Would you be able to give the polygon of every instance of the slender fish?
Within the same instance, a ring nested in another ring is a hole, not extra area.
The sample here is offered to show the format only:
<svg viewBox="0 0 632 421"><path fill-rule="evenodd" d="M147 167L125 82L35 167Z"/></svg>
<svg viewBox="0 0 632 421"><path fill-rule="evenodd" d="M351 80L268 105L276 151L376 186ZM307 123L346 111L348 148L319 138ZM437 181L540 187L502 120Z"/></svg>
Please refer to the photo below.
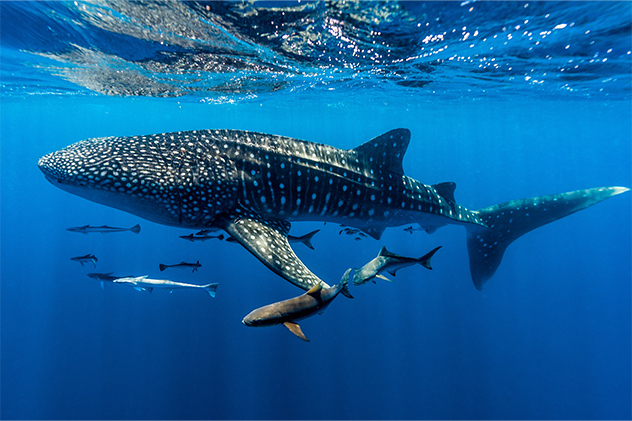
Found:
<svg viewBox="0 0 632 421"><path fill-rule="evenodd" d="M112 282L117 279L121 278L121 276L114 276L112 275L113 271L108 273L88 273L87 276L93 279L101 281L100 282L101 287L103 290L104 286L104 282Z"/></svg>
<svg viewBox="0 0 632 421"><path fill-rule="evenodd" d="M303 333L297 321L310 317L316 314L322 314L331 302L341 293L349 298L353 298L349 292L348 287L348 281L351 269L348 269L343 276L339 284L329 288L324 288L322 283L317 284L304 294L294 298L267 305L254 310L243 319L242 323L250 327L258 327L271 326L282 324L297 336L305 341L310 342Z"/></svg>
<svg viewBox="0 0 632 421"><path fill-rule="evenodd" d="M186 236L178 236L181 238L192 242L199 241L205 241L216 238L221 241L224 237L224 235L222 234L216 236L200 235L190 234Z"/></svg>
<svg viewBox="0 0 632 421"><path fill-rule="evenodd" d="M83 268L84 263L92 262L94 266L95 267L96 267L96 263L99 259L93 254L89 254L84 256L71 257L70 260L80 263Z"/></svg>
<svg viewBox="0 0 632 421"><path fill-rule="evenodd" d="M125 277L116 279L112 282L119 284L124 284L130 286L139 291L145 291L152 292L154 288L167 290L167 291L171 292L176 289L204 289L211 297L215 297L217 287L219 283L212 283L204 285L199 285L176 282L168 280L151 279L144 275L145 276L133 277Z"/></svg>
<svg viewBox="0 0 632 421"><path fill-rule="evenodd" d="M79 227L72 227L65 229L72 232L77 232L85 234L92 233L99 233L106 234L104 233L122 232L129 231L138 234L140 231L140 226L141 225L137 224L131 228L127 228L111 227L106 225L98 226L93 226L87 225Z"/></svg>
<svg viewBox="0 0 632 421"><path fill-rule="evenodd" d="M306 245L309 249L315 250L311 242L314 235L320 231L320 229L313 231L302 236L293 236L288 234L287 237L289 243L302 243ZM231 242L235 243L239 242L234 238L229 236L226 240L227 242Z"/></svg>
<svg viewBox="0 0 632 421"><path fill-rule="evenodd" d="M437 247L418 259L401 256L390 252L383 245L378 256L359 269L354 276L353 281L354 285L361 285L371 280L375 283L374 278L379 278L390 282L390 280L380 273L386 271L394 277L399 269L416 264L419 264L432 271L430 260L435 253L442 247Z"/></svg>
<svg viewBox="0 0 632 421"><path fill-rule="evenodd" d="M195 263L188 263L183 261L178 264L168 265L163 264L159 264L160 271L163 271L168 268L192 268L192 273L197 271L197 269L201 267L199 260Z"/></svg>

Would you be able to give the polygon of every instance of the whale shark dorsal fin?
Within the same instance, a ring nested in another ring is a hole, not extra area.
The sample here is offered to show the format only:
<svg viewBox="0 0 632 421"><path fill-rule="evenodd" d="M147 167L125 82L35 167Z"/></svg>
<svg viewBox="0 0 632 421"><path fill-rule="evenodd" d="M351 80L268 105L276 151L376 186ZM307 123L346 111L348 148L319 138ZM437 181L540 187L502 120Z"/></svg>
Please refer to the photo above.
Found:
<svg viewBox="0 0 632 421"><path fill-rule="evenodd" d="M451 202L456 202L454 196L454 192L456 188L456 183L452 182L441 182L443 183L438 183L431 186L436 190L439 195Z"/></svg>
<svg viewBox="0 0 632 421"><path fill-rule="evenodd" d="M317 284L322 283L322 287L327 288L331 287L310 271L295 254L288 241L287 236L290 226L289 222L280 220L267 219L248 211L223 216L216 221L216 225L224 230L269 268L278 275L304 290L308 291Z"/></svg>
<svg viewBox="0 0 632 421"><path fill-rule="evenodd" d="M303 333L300 327L297 323L288 321L283 324L287 328L294 334L303 340L307 342L310 342Z"/></svg>
<svg viewBox="0 0 632 421"><path fill-rule="evenodd" d="M311 295L316 294L322 290L322 283L318 283L320 284L314 285L308 292L307 290L307 294Z"/></svg>
<svg viewBox="0 0 632 421"><path fill-rule="evenodd" d="M369 165L374 165L382 170L391 172L400 175L404 174L402 163L403 157L410 141L410 130L401 128L392 130L377 137L353 149L359 155L365 158Z"/></svg>

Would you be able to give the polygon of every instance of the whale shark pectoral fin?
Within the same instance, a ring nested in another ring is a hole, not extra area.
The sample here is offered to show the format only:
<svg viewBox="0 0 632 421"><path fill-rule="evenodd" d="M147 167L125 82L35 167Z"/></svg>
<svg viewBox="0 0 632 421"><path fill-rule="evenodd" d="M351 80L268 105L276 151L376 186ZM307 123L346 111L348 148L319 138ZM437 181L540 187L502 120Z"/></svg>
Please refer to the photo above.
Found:
<svg viewBox="0 0 632 421"><path fill-rule="evenodd" d="M297 323L288 321L283 324L287 328L294 334L303 340L307 342L311 342L310 341L303 333L300 327Z"/></svg>
<svg viewBox="0 0 632 421"><path fill-rule="evenodd" d="M288 242L287 235L290 225L287 221L277 220L268 220L249 212L245 215L232 215L220 218L216 221L216 225L222 228L270 269L278 275L302 289L308 291L313 287L321 283L323 288L329 288L329 286L309 270L296 255Z"/></svg>

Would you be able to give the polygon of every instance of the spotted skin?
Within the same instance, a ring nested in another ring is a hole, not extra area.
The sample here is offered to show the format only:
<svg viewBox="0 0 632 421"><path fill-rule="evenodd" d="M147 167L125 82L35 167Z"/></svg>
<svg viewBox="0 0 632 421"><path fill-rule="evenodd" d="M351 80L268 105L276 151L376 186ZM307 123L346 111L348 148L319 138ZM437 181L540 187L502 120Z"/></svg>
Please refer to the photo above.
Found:
<svg viewBox="0 0 632 421"><path fill-rule="evenodd" d="M455 183L426 185L403 174L402 160L410 139L408 129L395 129L350 150L275 135L233 130L204 130L129 137L113 137L84 140L41 158L38 165L48 180L60 188L93 201L117 208L165 225L201 229L222 228L273 271L304 290L308 290L322 281L306 267L294 253L287 240L291 221L329 221L355 227L379 240L386 227L417 223L429 233L446 224L465 225L469 232L487 236L486 231L501 232L505 227L490 228L495 210L470 211L454 201ZM583 190L583 196L560 196L564 205L559 217L573 212L628 189L612 187L597 195L598 189ZM481 253L477 243L469 251L482 261L471 265L477 288L493 274L498 263ZM532 228L542 225L539 212L534 212L521 223Z"/></svg>

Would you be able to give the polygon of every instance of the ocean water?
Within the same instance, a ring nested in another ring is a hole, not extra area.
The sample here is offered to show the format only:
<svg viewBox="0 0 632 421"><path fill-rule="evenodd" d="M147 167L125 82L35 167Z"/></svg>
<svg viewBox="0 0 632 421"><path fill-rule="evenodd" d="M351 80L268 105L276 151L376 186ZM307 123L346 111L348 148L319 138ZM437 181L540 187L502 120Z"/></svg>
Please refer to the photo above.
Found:
<svg viewBox="0 0 632 421"><path fill-rule="evenodd" d="M265 267L239 245L216 240L193 244L177 237L192 231L168 227L62 192L47 181L37 167L38 157L85 138L216 128L251 130L351 148L396 127L410 128L413 137L404 159L404 173L426 184L455 181L457 202L472 210L514 199L601 186L631 186L632 106L632 5L628 2L239 2L1 2L1 107L0 111L1 193L1 352L0 417L4 419L628 419L632 417L631 194L626 193L526 234L509 247L497 272L480 292L472 286L463 227L446 226L431 235L390 227L379 240L344 235L336 223L293 223L293 236L320 229L313 239L314 251L296 243L294 250L310 269L332 285L348 267L358 267L376 256L382 245L401 255L419 257L438 245L431 272L419 266L402 269L393 279L350 288L355 300L338 297L323 314L300 322L310 344L300 340L283 327L249 328L240 322L251 309L303 293ZM219 282L216 299L198 291L145 292L88 278L90 272L143 275L199 284ZM79 234L65 228L89 224L129 227L139 223L141 233ZM171 269L160 273L158 263L201 262L198 272ZM99 257L95 267L80 265L69 258L92 253Z"/></svg>

